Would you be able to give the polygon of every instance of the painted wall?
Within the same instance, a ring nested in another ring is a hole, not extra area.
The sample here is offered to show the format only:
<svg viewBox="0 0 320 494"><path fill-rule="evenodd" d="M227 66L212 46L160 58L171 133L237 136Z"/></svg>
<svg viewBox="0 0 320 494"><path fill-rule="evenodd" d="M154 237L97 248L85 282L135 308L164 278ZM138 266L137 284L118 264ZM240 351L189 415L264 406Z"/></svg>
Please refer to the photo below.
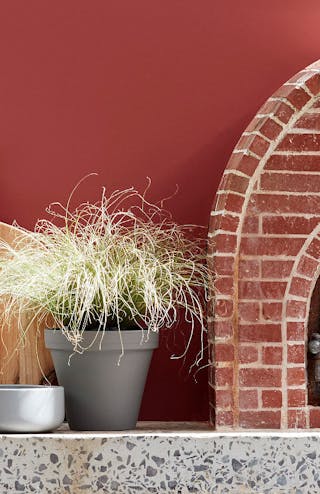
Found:
<svg viewBox="0 0 320 494"><path fill-rule="evenodd" d="M36 219L43 216L45 206L53 200L65 201L75 182L89 172L96 171L100 177L88 180L77 194L76 201L98 198L102 184L110 190L133 185L143 188L149 175L154 183L149 197L155 200L171 194L178 183L181 192L171 201L171 209L179 222L207 224L213 196L230 153L244 127L267 97L290 76L319 57L320 30L319 23L320 5L318 1L271 0L267 2L226 0L170 0L159 2L144 0L60 0L53 2L38 0L1 0L0 5L0 200L1 219L10 223L13 219L30 228ZM183 348L183 335L178 333L176 343L170 336L154 358L140 418L159 420L207 419L207 370L199 372L197 385L188 375L189 363L169 360L170 353Z"/></svg>

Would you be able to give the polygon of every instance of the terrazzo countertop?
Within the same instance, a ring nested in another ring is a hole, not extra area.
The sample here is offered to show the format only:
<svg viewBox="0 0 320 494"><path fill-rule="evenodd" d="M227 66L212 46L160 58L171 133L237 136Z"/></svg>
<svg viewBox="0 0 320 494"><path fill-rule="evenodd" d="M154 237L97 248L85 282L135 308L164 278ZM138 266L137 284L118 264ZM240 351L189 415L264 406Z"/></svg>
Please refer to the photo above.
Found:
<svg viewBox="0 0 320 494"><path fill-rule="evenodd" d="M320 493L320 431L308 431L286 432L273 431L263 432L255 431L219 433L212 431L205 423L142 423L135 431L113 432L71 432L65 426L53 433L41 434L2 434L0 444L0 493L40 492L49 494L108 493L123 494L170 493L181 494L194 493L205 494L210 493L309 494Z"/></svg>

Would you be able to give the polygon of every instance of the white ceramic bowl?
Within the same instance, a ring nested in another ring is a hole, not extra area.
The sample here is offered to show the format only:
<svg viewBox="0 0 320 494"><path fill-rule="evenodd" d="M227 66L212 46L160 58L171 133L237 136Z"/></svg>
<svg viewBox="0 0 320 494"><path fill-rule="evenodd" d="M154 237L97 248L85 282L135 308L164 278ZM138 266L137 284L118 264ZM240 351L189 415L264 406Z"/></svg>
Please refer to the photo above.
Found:
<svg viewBox="0 0 320 494"><path fill-rule="evenodd" d="M0 385L0 432L41 432L54 430L62 424L65 415L64 388L60 386L20 385Z"/></svg>

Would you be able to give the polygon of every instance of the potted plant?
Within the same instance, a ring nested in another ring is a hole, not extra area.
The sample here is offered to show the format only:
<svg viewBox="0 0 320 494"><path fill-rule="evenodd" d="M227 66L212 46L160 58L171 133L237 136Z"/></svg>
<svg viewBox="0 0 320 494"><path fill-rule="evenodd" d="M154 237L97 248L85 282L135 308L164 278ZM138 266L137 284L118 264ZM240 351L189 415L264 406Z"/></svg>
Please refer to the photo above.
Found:
<svg viewBox="0 0 320 494"><path fill-rule="evenodd" d="M67 419L72 429L89 430L116 430L133 428L136 423L152 352L158 345L159 329L173 327L182 313L191 326L189 343L193 335L197 322L202 342L205 329L204 305L207 277L202 239L190 235L194 227L177 225L161 206L151 204L133 188L122 191L116 191L107 197L104 191L98 204L84 203L71 212L70 198L65 208L56 203L48 208L49 219L38 220L33 232L24 231L24 239L13 247L1 242L0 277L0 296L5 304L4 317L7 323L12 315L18 319L23 335L27 334L23 315L29 313L42 324L44 319L49 321L45 336L46 347L50 348L59 384L65 387Z"/></svg>

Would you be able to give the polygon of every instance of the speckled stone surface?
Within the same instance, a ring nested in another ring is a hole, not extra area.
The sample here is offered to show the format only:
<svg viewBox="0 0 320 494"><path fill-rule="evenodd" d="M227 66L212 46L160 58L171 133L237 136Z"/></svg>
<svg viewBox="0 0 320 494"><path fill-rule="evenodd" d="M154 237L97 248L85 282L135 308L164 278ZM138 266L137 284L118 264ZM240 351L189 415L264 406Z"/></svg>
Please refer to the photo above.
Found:
<svg viewBox="0 0 320 494"><path fill-rule="evenodd" d="M78 433L62 429L54 433L34 435L23 434L1 435L0 448L0 462L1 466L0 485L0 494L25 492L58 493L107 493L111 494L162 493L235 493L270 493L303 494L320 492L320 431L286 433L277 431L264 433L258 432L215 433L202 424L141 424L139 429L133 432L103 433Z"/></svg>

